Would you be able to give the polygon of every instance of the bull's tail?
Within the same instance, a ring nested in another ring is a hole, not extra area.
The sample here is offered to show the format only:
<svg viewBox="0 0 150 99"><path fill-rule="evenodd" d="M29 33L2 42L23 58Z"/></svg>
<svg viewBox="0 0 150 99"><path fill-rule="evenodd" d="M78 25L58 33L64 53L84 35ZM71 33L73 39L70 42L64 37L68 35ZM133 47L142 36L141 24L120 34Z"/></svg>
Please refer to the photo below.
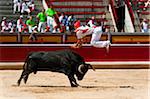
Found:
<svg viewBox="0 0 150 99"><path fill-rule="evenodd" d="M28 65L28 63L30 59L30 57L32 53L28 53L30 54L26 57L23 67L23 70L26 70Z"/></svg>

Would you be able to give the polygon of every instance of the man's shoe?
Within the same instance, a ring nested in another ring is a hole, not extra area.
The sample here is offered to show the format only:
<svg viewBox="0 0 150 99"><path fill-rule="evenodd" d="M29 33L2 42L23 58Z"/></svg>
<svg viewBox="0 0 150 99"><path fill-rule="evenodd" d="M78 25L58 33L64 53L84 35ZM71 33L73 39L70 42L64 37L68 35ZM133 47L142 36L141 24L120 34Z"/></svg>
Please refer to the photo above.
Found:
<svg viewBox="0 0 150 99"><path fill-rule="evenodd" d="M108 54L110 49L110 45L111 45L110 41L107 41L106 50L107 55Z"/></svg>

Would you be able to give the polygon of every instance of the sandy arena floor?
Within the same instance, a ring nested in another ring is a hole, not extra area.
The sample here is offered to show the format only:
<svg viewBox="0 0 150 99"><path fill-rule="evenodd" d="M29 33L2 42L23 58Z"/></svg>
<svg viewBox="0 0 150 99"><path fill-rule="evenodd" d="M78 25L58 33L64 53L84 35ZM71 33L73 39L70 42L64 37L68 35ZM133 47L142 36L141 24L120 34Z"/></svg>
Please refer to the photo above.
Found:
<svg viewBox="0 0 150 99"><path fill-rule="evenodd" d="M150 70L146 69L98 69L94 72L95 71L90 70L82 81L78 82L81 86L77 88L71 88L70 85L68 78L64 75L59 73L47 72L38 72L36 75L32 74L29 77L28 81L26 85L22 82L20 87L17 86L16 83L21 74L22 70L0 70L0 99L150 99L149 95L148 94L148 89L150 93L150 89L150 80L150 76L148 77L149 73L150 75Z"/></svg>

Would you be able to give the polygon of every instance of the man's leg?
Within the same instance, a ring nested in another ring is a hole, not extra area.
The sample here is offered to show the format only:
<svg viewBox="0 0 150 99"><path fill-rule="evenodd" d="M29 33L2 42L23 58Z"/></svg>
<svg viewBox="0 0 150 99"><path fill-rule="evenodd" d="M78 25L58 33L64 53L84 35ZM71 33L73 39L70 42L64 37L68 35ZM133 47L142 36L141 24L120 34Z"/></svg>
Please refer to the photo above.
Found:
<svg viewBox="0 0 150 99"><path fill-rule="evenodd" d="M50 32L53 32L53 22L54 20L51 16L50 18Z"/></svg>
<svg viewBox="0 0 150 99"><path fill-rule="evenodd" d="M109 40L105 41L100 41L100 40L102 33L93 33L92 35L91 42L90 42L92 46L99 48L104 48L105 47L106 48L106 52L109 53L110 41Z"/></svg>
<svg viewBox="0 0 150 99"><path fill-rule="evenodd" d="M29 33L30 33L34 32L32 31L32 27L30 26L28 26Z"/></svg>
<svg viewBox="0 0 150 99"><path fill-rule="evenodd" d="M83 41L83 39L78 39L75 45L71 47L74 48L78 48L82 47Z"/></svg>
<svg viewBox="0 0 150 99"><path fill-rule="evenodd" d="M17 4L18 8L18 12L20 13L21 7L21 3L19 3Z"/></svg>
<svg viewBox="0 0 150 99"><path fill-rule="evenodd" d="M106 48L106 52L109 53L110 43L110 41L108 40L106 41L94 41L90 44L92 44L92 46L99 48Z"/></svg>
<svg viewBox="0 0 150 99"><path fill-rule="evenodd" d="M16 12L17 4L14 4L13 9L13 14L17 13Z"/></svg>
<svg viewBox="0 0 150 99"><path fill-rule="evenodd" d="M71 47L76 48L80 48L82 45L84 36L83 35L82 31L77 31L76 34L77 39L78 39L75 45Z"/></svg>
<svg viewBox="0 0 150 99"><path fill-rule="evenodd" d="M45 29L46 25L45 22L42 22L41 29L42 34L44 31L45 33Z"/></svg>
<svg viewBox="0 0 150 99"><path fill-rule="evenodd" d="M41 32L42 22L39 22L38 27L38 32Z"/></svg>
<svg viewBox="0 0 150 99"><path fill-rule="evenodd" d="M50 29L50 18L51 17L47 16L47 26L48 32Z"/></svg>

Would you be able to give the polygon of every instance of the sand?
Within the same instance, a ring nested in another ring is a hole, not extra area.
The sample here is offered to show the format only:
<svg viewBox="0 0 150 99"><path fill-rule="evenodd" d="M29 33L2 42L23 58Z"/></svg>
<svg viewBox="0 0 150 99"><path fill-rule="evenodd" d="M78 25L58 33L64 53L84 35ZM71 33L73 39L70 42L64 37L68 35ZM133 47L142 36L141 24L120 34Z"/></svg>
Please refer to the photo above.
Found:
<svg viewBox="0 0 150 99"><path fill-rule="evenodd" d="M79 87L75 88L70 87L70 84L68 78L64 74L51 72L45 71L47 72L41 71L36 74L37 75L31 74L30 75L27 84L26 84L22 81L21 85L18 87L16 83L19 78L22 71L23 70L0 70L0 99L150 99L149 93L150 89L150 78L149 73L150 75L150 70L146 69L97 69L95 72L91 70L89 70L82 81L77 81L80 85Z"/></svg>

